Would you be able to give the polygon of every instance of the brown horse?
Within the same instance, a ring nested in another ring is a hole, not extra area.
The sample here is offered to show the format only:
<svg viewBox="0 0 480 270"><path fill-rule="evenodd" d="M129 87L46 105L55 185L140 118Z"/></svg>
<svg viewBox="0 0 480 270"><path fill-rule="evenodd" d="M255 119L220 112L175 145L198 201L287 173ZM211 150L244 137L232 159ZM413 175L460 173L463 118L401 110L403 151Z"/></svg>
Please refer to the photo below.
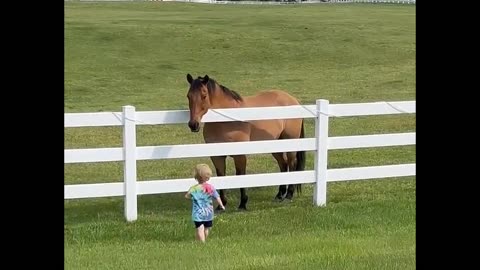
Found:
<svg viewBox="0 0 480 270"><path fill-rule="evenodd" d="M293 97L285 92L278 90L263 91L254 96L242 97L236 92L218 83L207 75L194 79L189 73L186 78L190 86L187 96L189 101L190 118L188 125L192 132L199 132L202 116L206 114L209 109L279 106L299 105L298 101ZM203 135L206 143L234 142L249 141L304 138L304 130L303 119L283 119L281 120L260 120L244 122L240 121L207 123L204 124ZM271 154L278 163L281 172L304 170L306 157L304 151ZM293 198L295 185L290 184L287 191L286 185L280 185L275 199L281 201L285 199L291 200ZM225 176L226 168L226 156L216 156L210 157L215 167L217 176ZM245 155L233 156L237 176L246 174L246 164L247 160ZM245 210L248 199L245 188L240 188L241 200L239 208ZM226 205L227 201L224 190L220 190L221 201ZM301 186L297 185L297 191L300 191Z"/></svg>

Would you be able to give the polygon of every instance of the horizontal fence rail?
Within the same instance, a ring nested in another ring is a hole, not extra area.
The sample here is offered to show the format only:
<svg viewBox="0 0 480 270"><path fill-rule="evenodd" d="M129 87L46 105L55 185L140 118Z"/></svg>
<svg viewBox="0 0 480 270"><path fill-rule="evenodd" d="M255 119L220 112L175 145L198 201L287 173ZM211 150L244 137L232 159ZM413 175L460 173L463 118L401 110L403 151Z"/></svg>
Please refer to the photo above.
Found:
<svg viewBox="0 0 480 270"><path fill-rule="evenodd" d="M137 219L137 195L183 192L195 183L195 179L181 179L137 181L136 161L143 160L208 157L213 156L253 154L280 152L315 151L314 170L309 171L243 175L235 176L212 177L211 182L219 189L229 189L245 187L257 187L287 184L315 183L314 205L326 205L326 182L410 176L415 175L415 164L406 164L334 169L327 169L328 150L409 145L416 145L415 132L403 133L328 137L328 122L330 117L346 117L414 113L416 112L416 101L381 102L348 104L331 104L326 100L318 100L316 105L306 105L225 109L210 109L201 122L255 121L278 119L315 118L315 138L310 138L205 144L165 145L161 146L136 146L136 125L176 124L187 123L189 119L189 112L185 110L136 112L133 106L124 106L122 112L74 113L65 113L65 128L108 126L123 126L123 147L79 149L65 149L64 163L113 162L124 161L124 182L65 185L64 199L95 198L125 196L125 216L128 222Z"/></svg>
<svg viewBox="0 0 480 270"><path fill-rule="evenodd" d="M282 119L309 118L315 118L317 115L315 105L295 105L291 106L224 109L210 109L202 119L202 122L221 122ZM383 102L352 104L335 104L329 105L329 116L334 117L363 116L411 113L415 113L416 101L404 101L402 102ZM121 126L123 117L121 112L100 112L98 113L66 113L64 117L65 127L84 127L107 126ZM189 121L189 110L174 110L172 111L162 111L136 112L136 125L182 124Z"/></svg>
<svg viewBox="0 0 480 270"><path fill-rule="evenodd" d="M223 143L201 144L172 145L160 146L144 146L136 148L136 160L147 160L202 157L249 154L257 154L279 152L310 151L316 150L315 145L315 138L303 138L301 139L272 140L241 142ZM367 135L332 137L328 138L328 150L339 149L377 147L407 145L411 145L415 144L415 133L398 133L394 134ZM123 161L123 148L79 149L65 150L65 163L105 162L114 161Z"/></svg>
<svg viewBox="0 0 480 270"><path fill-rule="evenodd" d="M378 4L376 3L397 4L416 4L416 0L308 0L304 1L298 0L271 1L236 1L202 0L145 0L148 1L161 1L184 2L188 2L210 4L232 4L268 5L298 4L332 4L337 3L341 4L356 3L371 3ZM96 1L94 0L80 0L83 1ZM103 0L106 1L114 1L112 0ZM136 0L129 0L134 1Z"/></svg>
<svg viewBox="0 0 480 270"><path fill-rule="evenodd" d="M299 0L294 0L272 1L241 1L235 0L231 1L203 0L63 0L66 2L74 1L87 2L190 2L194 3L217 4L232 4L269 5L292 4L312 4L343 3L377 3L400 4L416 4L416 0L305 0L307 1Z"/></svg>
<svg viewBox="0 0 480 270"><path fill-rule="evenodd" d="M210 181L217 189L234 189L244 187L257 187L288 184L302 184L315 183L314 170L307 171L261 174L255 174L235 176L212 177ZM402 164L400 165L392 165L331 169L327 169L327 182L358 180L410 176L415 176L415 164ZM105 197L124 196L123 183L89 184L69 185L65 186L65 199L93 198L100 197ZM159 180L141 181L137 182L137 194L141 195L166 193L183 192L187 191L189 187L195 184L195 180L190 179Z"/></svg>

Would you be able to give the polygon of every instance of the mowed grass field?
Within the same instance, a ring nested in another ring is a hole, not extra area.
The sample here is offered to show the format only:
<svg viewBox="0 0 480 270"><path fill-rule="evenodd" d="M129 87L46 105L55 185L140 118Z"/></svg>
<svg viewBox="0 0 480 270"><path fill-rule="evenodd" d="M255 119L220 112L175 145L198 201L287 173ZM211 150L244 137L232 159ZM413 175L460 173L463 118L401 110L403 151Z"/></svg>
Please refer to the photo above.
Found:
<svg viewBox="0 0 480 270"><path fill-rule="evenodd" d="M271 6L255 5L213 5L182 3L85 3L65 2L65 112L121 111L122 105L134 105L139 111L187 109L187 72L197 76L206 74L243 95L249 95L268 88L284 89L296 97L304 104L314 104L316 99L323 98L338 103L415 100L415 5L327 4ZM332 183L328 184L327 207L319 208L312 205L312 186L304 185L302 194L289 203L276 203L272 201L278 187L248 188L249 197L248 212L238 212L239 190L229 190L227 211L216 217L212 234L204 246L194 242L194 228L190 219L191 203L180 194L139 196L139 218L133 223L124 222L122 197L65 201L65 269L415 269L415 201L415 177L398 178ZM336 118L331 120L330 136L415 132L415 114L409 115ZM415 163L415 146L405 146L352 150L329 151L329 168L336 168L411 163ZM122 163L111 162L95 164L65 164L65 184L103 183L123 181ZM202 143L201 134L192 134L186 125L138 126L137 141L138 146ZM211 163L208 158L138 161L139 181L190 177L192 167L199 162ZM121 147L121 128L73 128L65 129L65 148ZM247 173L278 172L277 164L269 154L249 156ZM313 137L313 121L307 120L306 137ZM313 169L313 154L307 153L307 170ZM230 158L227 162L228 174L234 174Z"/></svg>

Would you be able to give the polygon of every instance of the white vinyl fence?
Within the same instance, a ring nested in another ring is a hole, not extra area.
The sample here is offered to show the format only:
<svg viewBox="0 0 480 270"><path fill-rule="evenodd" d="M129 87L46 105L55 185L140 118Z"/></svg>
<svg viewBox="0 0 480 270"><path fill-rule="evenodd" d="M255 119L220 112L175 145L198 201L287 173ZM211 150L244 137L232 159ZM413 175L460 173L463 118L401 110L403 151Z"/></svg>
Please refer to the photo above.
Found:
<svg viewBox="0 0 480 270"><path fill-rule="evenodd" d="M212 4L232 4L268 5L298 4L317 4L340 3L346 3L344 4L353 3L375 3L399 4L416 4L416 0L314 0L298 1L300 0L292 1L285 0L283 1L248 1L210 0L148 0L148 1L181 2L205 3ZM85 1L95 1L93 0L82 0Z"/></svg>
<svg viewBox="0 0 480 270"><path fill-rule="evenodd" d="M302 4L325 3L378 3L401 4L416 4L416 0L313 0L299 1L301 0L290 1L286 0L282 1L253 1L217 0L64 0L64 2L74 2L78 1L83 2L136 2L153 1L158 2L189 2L198 3L221 4L252 4L256 5L261 4L267 5L288 4Z"/></svg>
<svg viewBox="0 0 480 270"><path fill-rule="evenodd" d="M123 126L123 148L66 149L64 163L73 163L124 161L124 182L108 183L64 185L64 199L71 199L125 196L125 217L127 221L137 220L137 195L185 192L192 185L196 183L194 179L179 179L144 181L137 181L137 173L136 160L144 160L204 157L226 155L252 154L293 151L315 151L314 170L307 171L216 177L212 177L211 182L219 189L234 189L242 187L276 186L286 184L315 183L313 203L318 206L326 205L327 182L366 179L408 176L415 175L415 163L407 164L333 169L327 169L328 150L373 147L408 145L415 145L415 132L407 133L328 137L329 117L339 117L415 113L416 101L386 102L343 104L329 104L329 100L317 100L316 105L209 110L201 121L206 122L263 120L270 119L315 118L315 138L227 143L150 146L136 147L136 125L188 123L190 113L186 110L174 111L142 111L136 112L134 106L124 106L122 112L74 113L65 113L65 128L103 126ZM187 128L184 132L190 132Z"/></svg>

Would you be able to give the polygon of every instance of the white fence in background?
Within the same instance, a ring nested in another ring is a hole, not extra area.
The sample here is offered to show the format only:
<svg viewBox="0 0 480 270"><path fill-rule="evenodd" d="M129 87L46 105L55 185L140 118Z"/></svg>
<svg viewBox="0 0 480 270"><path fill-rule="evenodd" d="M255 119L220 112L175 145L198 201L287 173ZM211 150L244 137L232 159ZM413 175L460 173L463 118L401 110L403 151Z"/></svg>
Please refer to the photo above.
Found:
<svg viewBox="0 0 480 270"><path fill-rule="evenodd" d="M137 220L137 195L184 192L192 185L196 183L194 179L179 179L144 181L137 181L136 160L147 160L203 157L225 155L254 154L293 151L315 151L314 170L305 171L218 177L212 177L211 182L219 189L233 189L243 187L275 186L285 184L315 183L313 201L316 206L326 205L327 182L366 179L410 176L415 175L416 163L406 164L334 169L327 169L328 150L356 148L412 145L416 143L415 132L407 133L328 137L329 117L338 117L415 113L416 101L386 102L343 104L329 104L329 100L317 100L316 105L209 110L201 121L206 122L235 121L231 119L243 121L274 119L315 118L315 138L227 143L150 146L136 147L136 126L181 123L188 123L190 113L186 110L172 111L142 111L136 112L134 106L124 106L122 112L74 113L65 113L65 128L103 126L123 126L123 147L83 149L66 149L64 163L71 163L124 161L124 182L108 183L64 185L64 199L71 199L125 196L125 217L127 221Z"/></svg>
<svg viewBox="0 0 480 270"><path fill-rule="evenodd" d="M300 0L292 1L285 0L283 1L237 1L207 0L146 0L149 1L178 2L206 3L211 4L251 4L256 5L260 4L267 5L292 4L310 4L323 3L327 4L332 3L341 3L339 4L346 3L377 3L382 4L380 3L395 4L416 4L416 0L314 0L298 1ZM81 0L84 1L94 1L92 0Z"/></svg>
<svg viewBox="0 0 480 270"><path fill-rule="evenodd" d="M289 0L281 1L236 1L198 0L64 0L64 2L77 2L75 1L84 2L143 2L147 1L162 2L187 2L198 3L221 4L283 4L301 4L324 3L378 3L401 4L416 4L416 0L324 0L288 1Z"/></svg>

